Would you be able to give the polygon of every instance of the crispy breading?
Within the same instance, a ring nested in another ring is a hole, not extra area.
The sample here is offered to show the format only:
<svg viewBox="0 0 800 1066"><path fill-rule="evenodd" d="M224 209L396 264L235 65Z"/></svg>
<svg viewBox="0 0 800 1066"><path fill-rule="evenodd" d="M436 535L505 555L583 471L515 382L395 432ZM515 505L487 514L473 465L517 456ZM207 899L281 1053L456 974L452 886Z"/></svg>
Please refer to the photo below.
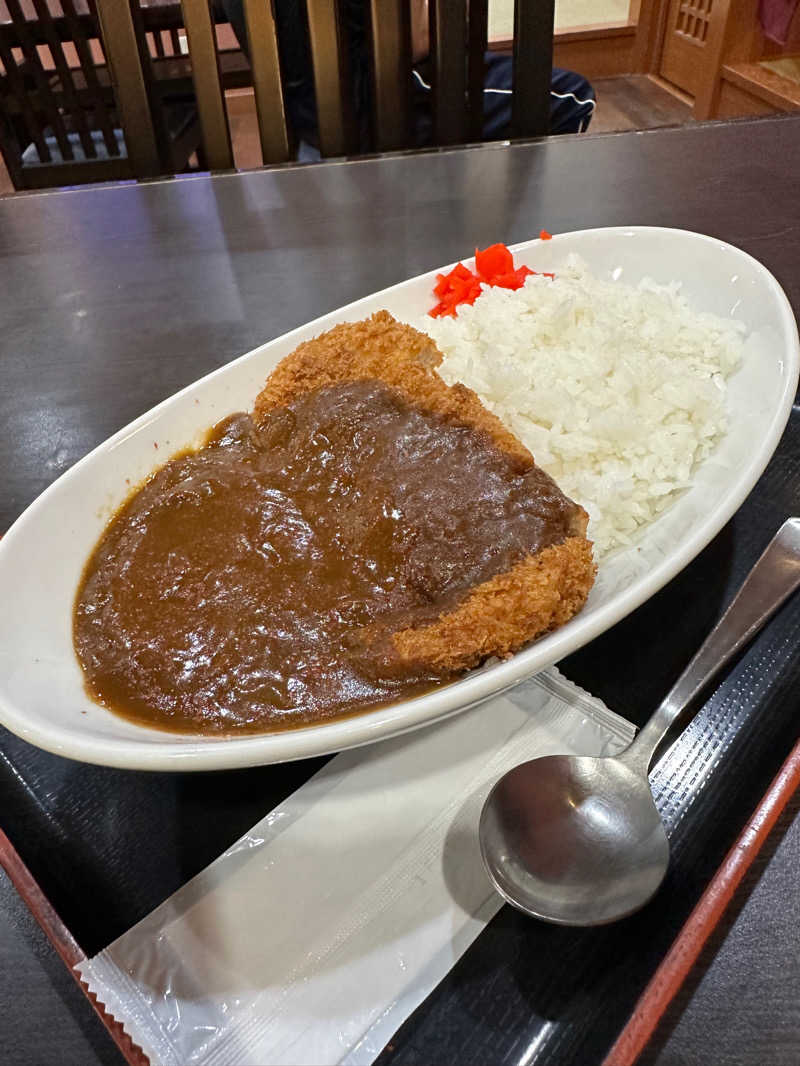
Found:
<svg viewBox="0 0 800 1066"><path fill-rule="evenodd" d="M472 668L491 656L507 657L533 639L565 623L584 606L596 573L591 544L585 537L588 515L577 505L569 538L523 559L511 569L473 588L456 608L442 613L434 623L398 631L392 638L401 660L426 665L443 674ZM364 321L342 324L301 345L275 368L256 400L253 413L258 422L270 411L313 389L352 380L379 380L394 387L407 402L488 435L496 446L513 458L521 471L529 469L535 462L528 449L482 404L475 392L460 384L448 387L435 370L443 358L430 337L397 321L385 310Z"/></svg>
<svg viewBox="0 0 800 1066"><path fill-rule="evenodd" d="M575 536L525 558L510 570L478 585L456 609L441 615L437 621L424 627L403 630L394 635L394 643L402 659L411 662L424 662L442 672L455 672L471 668L492 656L508 657L528 642L563 624L583 607L594 579L591 543L583 537Z"/></svg>
<svg viewBox="0 0 800 1066"><path fill-rule="evenodd" d="M379 311L369 319L354 323L344 323L299 346L278 364L255 401L254 416L258 422L271 409L285 405L304 393L323 386L354 380L380 380L392 386L410 403L457 423L469 426L490 436L498 447L519 462L521 469L529 469L534 460L527 448L486 408L472 390L460 384L448 386L434 369L443 357L429 336L407 325L398 322L386 311Z"/></svg>

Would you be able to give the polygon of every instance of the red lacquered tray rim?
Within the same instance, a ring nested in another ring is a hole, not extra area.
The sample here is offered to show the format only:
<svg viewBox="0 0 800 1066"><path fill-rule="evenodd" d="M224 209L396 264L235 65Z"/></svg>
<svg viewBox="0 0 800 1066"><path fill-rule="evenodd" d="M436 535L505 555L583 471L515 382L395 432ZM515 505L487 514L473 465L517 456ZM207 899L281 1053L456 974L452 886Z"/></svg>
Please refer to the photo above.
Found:
<svg viewBox="0 0 800 1066"><path fill-rule="evenodd" d="M86 956L39 886L4 832L0 829L0 865L7 875L19 895L101 1020L127 1062L132 1066L150 1066L149 1059L131 1039L119 1023L109 1016L95 997L81 980L74 966L84 961Z"/></svg>
<svg viewBox="0 0 800 1066"><path fill-rule="evenodd" d="M703 947L719 924L742 881L800 784L800 739L793 748L720 866L640 997L628 1021L601 1066L632 1066L647 1045L665 1012L694 967ZM19 895L101 1020L130 1066L150 1066L147 1056L130 1038L119 1023L109 1015L81 980L75 968L86 956L39 886L6 835L0 829L0 863Z"/></svg>
<svg viewBox="0 0 800 1066"><path fill-rule="evenodd" d="M707 887L664 958L645 988L630 1017L601 1066L632 1066L647 1045L665 1012L694 967L704 946L721 921L744 877L764 845L781 814L800 785L800 740L798 740Z"/></svg>

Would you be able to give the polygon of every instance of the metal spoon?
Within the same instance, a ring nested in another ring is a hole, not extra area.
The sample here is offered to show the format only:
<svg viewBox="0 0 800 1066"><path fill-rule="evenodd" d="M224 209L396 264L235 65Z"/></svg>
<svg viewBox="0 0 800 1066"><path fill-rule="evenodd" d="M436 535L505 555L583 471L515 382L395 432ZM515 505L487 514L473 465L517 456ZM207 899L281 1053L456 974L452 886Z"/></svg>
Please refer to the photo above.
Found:
<svg viewBox="0 0 800 1066"><path fill-rule="evenodd" d="M800 517L787 520L749 573L737 595L655 713L631 744L617 757L548 756L529 761L504 774L487 798L480 818L479 837L483 859L492 882L506 900L525 913L558 924L584 926L604 924L632 914L652 897L665 875L669 860L669 844L650 790L647 773L655 751L707 683L755 636L767 621L800 584Z"/></svg>

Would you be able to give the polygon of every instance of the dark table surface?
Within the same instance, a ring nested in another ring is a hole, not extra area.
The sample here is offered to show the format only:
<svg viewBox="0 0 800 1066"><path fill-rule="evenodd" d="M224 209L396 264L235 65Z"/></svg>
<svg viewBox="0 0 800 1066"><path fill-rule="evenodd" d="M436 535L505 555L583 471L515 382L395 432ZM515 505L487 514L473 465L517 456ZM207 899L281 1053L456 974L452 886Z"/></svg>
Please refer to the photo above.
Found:
<svg viewBox="0 0 800 1066"><path fill-rule="evenodd" d="M617 224L667 225L701 231L738 245L757 257L780 279L796 311L800 308L800 116L626 134L573 138L157 183L57 192L0 200L0 529L6 528L50 482L104 438L172 392L255 346L352 299L471 253L476 245L523 240L538 233ZM798 735L800 606L791 603L702 707L694 723L656 766L652 782L673 840L673 868L661 892L641 914L607 930L560 931L504 909L391 1043L381 1062L600 1063L642 989ZM81 765L38 751L0 729L0 823L87 954L103 947L199 870L321 764L317 761L219 774L140 774ZM643 1057L652 1066L710 1063L789 1066L800 1060L799 825L796 804L785 816L730 915ZM728 526L688 569L639 611L564 664L564 672L640 723L669 687L782 519L797 510L800 479L800 412L796 407L782 443L760 483ZM0 875L0 1059L5 1063L114 1063L120 1055L8 883Z"/></svg>

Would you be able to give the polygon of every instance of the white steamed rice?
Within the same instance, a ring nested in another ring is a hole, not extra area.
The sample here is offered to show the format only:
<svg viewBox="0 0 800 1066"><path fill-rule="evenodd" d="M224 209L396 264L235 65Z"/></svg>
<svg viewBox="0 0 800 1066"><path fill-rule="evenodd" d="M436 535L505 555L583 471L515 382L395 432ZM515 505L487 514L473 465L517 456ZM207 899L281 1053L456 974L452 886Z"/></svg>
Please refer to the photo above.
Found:
<svg viewBox="0 0 800 1066"><path fill-rule="evenodd" d="M697 464L707 457L726 430L725 380L740 362L745 328L741 323L690 310L677 282L661 287L645 279L638 287L593 277L579 258L571 255L558 270L555 280L532 275L518 292L486 287L473 306L460 306L457 318L428 319L420 326L434 339L445 356L439 371L448 383L460 381L474 389L485 403L529 448L539 465L553 477L565 493L586 508L590 516L589 534L599 554L630 543L638 530L665 509L690 482Z"/></svg>

